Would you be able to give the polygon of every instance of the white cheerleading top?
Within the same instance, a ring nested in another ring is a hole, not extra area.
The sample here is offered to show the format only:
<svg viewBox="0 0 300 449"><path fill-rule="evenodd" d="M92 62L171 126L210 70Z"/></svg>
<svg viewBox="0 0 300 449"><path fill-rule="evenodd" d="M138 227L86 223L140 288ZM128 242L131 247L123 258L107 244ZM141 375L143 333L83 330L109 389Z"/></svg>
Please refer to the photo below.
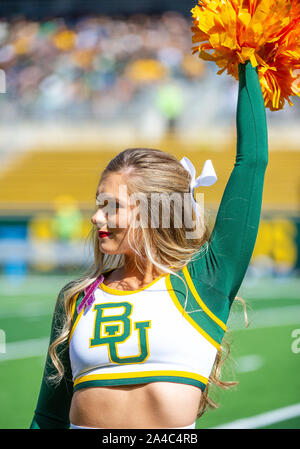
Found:
<svg viewBox="0 0 300 449"><path fill-rule="evenodd" d="M94 293L95 301L74 319L69 341L69 353L75 391L81 388L100 386L130 385L159 381L183 383L197 386L204 391L220 345L209 336L184 310L174 294L170 281L170 275L163 274L145 287L134 291L126 291L113 289L101 283ZM75 313L76 300L73 307L73 318Z"/></svg>

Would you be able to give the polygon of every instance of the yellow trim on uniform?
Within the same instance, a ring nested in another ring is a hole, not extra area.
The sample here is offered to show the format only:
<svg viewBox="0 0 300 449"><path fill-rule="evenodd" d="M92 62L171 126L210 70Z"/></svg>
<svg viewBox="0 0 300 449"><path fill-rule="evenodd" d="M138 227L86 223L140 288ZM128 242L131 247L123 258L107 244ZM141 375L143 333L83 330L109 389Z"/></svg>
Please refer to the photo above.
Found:
<svg viewBox="0 0 300 449"><path fill-rule="evenodd" d="M165 280L166 286L171 298L173 301L175 305L180 312L195 329L207 340L218 350L220 349L221 345L218 343L207 334L191 317L188 313L184 311L184 309L178 300L175 293L174 292L170 279L170 275L168 275Z"/></svg>
<svg viewBox="0 0 300 449"><path fill-rule="evenodd" d="M72 325L72 326L69 337L69 345L74 332L79 320L82 315L84 311L84 308L77 317L75 321ZM78 298L78 297L81 292L79 292L75 295L74 300L74 302L72 306L72 322L75 314L75 312L76 302Z"/></svg>
<svg viewBox="0 0 300 449"><path fill-rule="evenodd" d="M196 290L188 270L187 266L185 266L182 270L185 278L190 289L194 297L205 313L222 328L225 332L227 331L227 327L218 317L213 314L210 310L204 303Z"/></svg>
<svg viewBox="0 0 300 449"><path fill-rule="evenodd" d="M122 379L139 378L149 376L173 376L184 377L197 380L207 385L208 379L198 374L185 371L169 370L161 370L157 371L153 370L154 371L131 372L127 373L101 374L88 375L84 375L78 378L74 382L74 386L75 386L81 383L96 380L111 380L115 379L118 380Z"/></svg>
<svg viewBox="0 0 300 449"><path fill-rule="evenodd" d="M102 283L98 286L104 291L115 295L127 295L137 293L146 289L154 284L164 276L167 274L163 273L160 275L151 282L145 286L139 289L135 290L123 290L110 288L110 287Z"/></svg>
<svg viewBox="0 0 300 449"><path fill-rule="evenodd" d="M79 292L74 296L73 301L71 312L71 320L73 321L75 313L75 308L77 299L79 295Z"/></svg>

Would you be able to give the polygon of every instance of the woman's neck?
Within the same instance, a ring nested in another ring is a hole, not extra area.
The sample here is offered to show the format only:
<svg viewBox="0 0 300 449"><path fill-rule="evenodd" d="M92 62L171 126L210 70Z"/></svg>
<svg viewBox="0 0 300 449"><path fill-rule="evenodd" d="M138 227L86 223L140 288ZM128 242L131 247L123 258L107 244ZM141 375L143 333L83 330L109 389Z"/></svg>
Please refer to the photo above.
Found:
<svg viewBox="0 0 300 449"><path fill-rule="evenodd" d="M144 269L144 273L141 273L134 262L133 258L126 256L125 259L125 264L118 270L121 277L123 278L135 280L143 284L148 284L154 279L161 274L155 266L155 265L149 262L145 265Z"/></svg>

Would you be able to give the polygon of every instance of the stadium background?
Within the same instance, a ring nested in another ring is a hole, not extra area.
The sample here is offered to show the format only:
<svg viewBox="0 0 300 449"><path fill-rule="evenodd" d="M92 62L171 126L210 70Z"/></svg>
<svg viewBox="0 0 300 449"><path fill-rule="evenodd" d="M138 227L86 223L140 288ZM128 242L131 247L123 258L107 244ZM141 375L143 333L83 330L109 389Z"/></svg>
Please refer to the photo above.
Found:
<svg viewBox="0 0 300 449"><path fill-rule="evenodd" d="M192 160L199 175L205 159L212 159L218 176L217 184L204 191L206 218L212 224L224 189L234 163L235 143L235 118L238 83L226 75L218 76L216 67L191 55L191 10L195 1L72 1L2 1L0 7L0 280L0 428L28 428L37 400L49 337L51 319L57 294L64 284L80 275L92 258L88 239L96 186L101 172L109 160L125 147L142 146L158 148L173 153L178 159L186 155ZM249 428L300 428L300 307L299 300L300 234L299 229L300 183L299 172L300 150L299 128L300 102L296 98L293 107L286 106L283 111L267 112L270 155L265 184L261 225L252 260L239 294L247 301L250 326L245 330L242 307L236 306L230 319L231 362L227 363L225 379L238 379L239 385L230 391L215 394L215 398L220 405L217 411L209 411L196 423L199 428L226 426Z"/></svg>

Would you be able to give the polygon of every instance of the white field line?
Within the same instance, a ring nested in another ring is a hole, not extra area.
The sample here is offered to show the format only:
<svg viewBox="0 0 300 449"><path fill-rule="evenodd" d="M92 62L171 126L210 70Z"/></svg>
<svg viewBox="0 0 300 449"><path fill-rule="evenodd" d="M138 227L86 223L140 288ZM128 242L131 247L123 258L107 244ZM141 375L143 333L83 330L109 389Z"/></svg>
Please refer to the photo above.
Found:
<svg viewBox="0 0 300 449"><path fill-rule="evenodd" d="M290 299L300 300L300 279L296 278L289 278L283 279L269 278L257 280L253 280L247 277L243 282L243 283L237 295L242 297L247 300L255 301L266 300L272 300L272 301L280 299L281 300L285 298Z"/></svg>
<svg viewBox="0 0 300 449"><path fill-rule="evenodd" d="M55 303L51 304L44 302L28 302L21 305L18 305L13 308L12 306L7 307L3 306L0 310L0 316L2 319L9 318L17 317L26 318L36 318L44 316L48 316L53 314L55 306Z"/></svg>
<svg viewBox="0 0 300 449"><path fill-rule="evenodd" d="M241 356L234 360L235 366L236 366L235 371L239 373L246 373L256 371L262 367L264 363L264 358L257 354L247 354L249 355Z"/></svg>
<svg viewBox="0 0 300 449"><path fill-rule="evenodd" d="M300 403L296 404L268 412L251 417L238 420L219 426L212 428L215 429L255 429L265 427L273 424L300 416Z"/></svg>
<svg viewBox="0 0 300 449"><path fill-rule="evenodd" d="M300 329L300 305L295 306L279 307L267 308L255 310L250 310L246 313L248 314L249 326L250 327L246 328L244 322L244 317L242 312L231 312L227 326L229 330L234 330L232 331L248 329L249 330L254 329L274 327L278 327L288 325L298 325Z"/></svg>
<svg viewBox="0 0 300 449"><path fill-rule="evenodd" d="M39 356L45 356L48 348L49 342L49 337L46 338L34 339L15 342L7 343L4 346L5 352L0 354L0 363L11 360L22 359Z"/></svg>

